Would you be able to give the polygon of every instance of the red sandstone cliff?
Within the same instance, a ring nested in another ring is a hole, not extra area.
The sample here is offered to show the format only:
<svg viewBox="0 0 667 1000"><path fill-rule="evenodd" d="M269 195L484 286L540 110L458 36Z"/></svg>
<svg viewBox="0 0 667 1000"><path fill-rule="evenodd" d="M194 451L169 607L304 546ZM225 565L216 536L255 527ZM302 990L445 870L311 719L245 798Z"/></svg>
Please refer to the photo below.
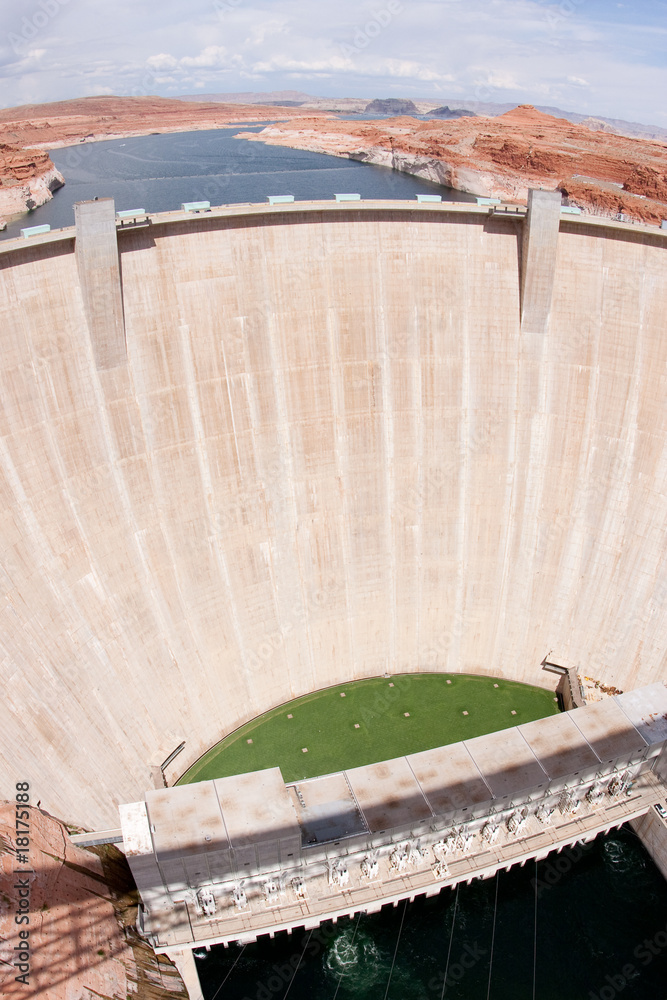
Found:
<svg viewBox="0 0 667 1000"><path fill-rule="evenodd" d="M265 128L261 133L241 133L247 139L332 154L390 167L474 194L525 203L529 186L561 190L571 202L594 214L613 217L620 213L654 225L667 216L667 144L599 131L542 113L527 104L500 116L421 121L409 117L359 122L340 121L305 109L249 105L190 102L153 97L97 97L0 111L0 215L18 213L48 200L63 180L43 150L82 141L159 132L211 129L239 122L270 120L288 115L288 120Z"/></svg>
<svg viewBox="0 0 667 1000"><path fill-rule="evenodd" d="M124 857L113 848L99 849L104 855L104 864L93 852L73 846L62 823L34 808L29 808L27 865L18 858L15 803L1 802L0 807L0 996L11 998L41 997L45 1000L81 1000L85 997L103 997L109 1000L188 1000L182 981L169 961L161 957L160 962L147 944L138 938L132 926L136 916L136 900L131 893L132 883ZM27 974L16 966L17 954L22 965L29 966L28 981L19 982L15 977ZM16 916L29 916L29 923L16 924ZM20 893L28 901L25 911L20 910ZM25 836L25 821L20 835Z"/></svg>
<svg viewBox="0 0 667 1000"><path fill-rule="evenodd" d="M290 121L269 126L259 133L241 133L246 139L336 155L392 167L476 195L525 203L530 186L563 191L572 204L599 215L612 216L622 213L643 222L658 223L667 216L667 144L597 131L541 113L528 104L495 118L464 118L454 121L419 121L403 117L379 121L354 122L311 120Z"/></svg>
<svg viewBox="0 0 667 1000"><path fill-rule="evenodd" d="M0 216L18 214L43 204L52 198L52 193L65 183L64 178L55 167L47 153L37 149L25 148L16 145L0 142Z"/></svg>

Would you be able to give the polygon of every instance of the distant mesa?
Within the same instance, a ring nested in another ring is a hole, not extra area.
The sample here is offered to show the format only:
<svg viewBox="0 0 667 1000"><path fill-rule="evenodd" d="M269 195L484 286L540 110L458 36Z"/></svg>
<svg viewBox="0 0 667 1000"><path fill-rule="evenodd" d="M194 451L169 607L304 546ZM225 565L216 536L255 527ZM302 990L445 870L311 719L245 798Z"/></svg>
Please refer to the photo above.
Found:
<svg viewBox="0 0 667 1000"><path fill-rule="evenodd" d="M375 99L368 104L364 110L364 113L390 115L398 116L403 115L417 115L420 113L418 109L412 101L405 99Z"/></svg>
<svg viewBox="0 0 667 1000"><path fill-rule="evenodd" d="M429 117L435 117L443 119L456 119L464 117L477 117L476 113L470 110L464 109L452 109L446 105L435 109L427 113Z"/></svg>

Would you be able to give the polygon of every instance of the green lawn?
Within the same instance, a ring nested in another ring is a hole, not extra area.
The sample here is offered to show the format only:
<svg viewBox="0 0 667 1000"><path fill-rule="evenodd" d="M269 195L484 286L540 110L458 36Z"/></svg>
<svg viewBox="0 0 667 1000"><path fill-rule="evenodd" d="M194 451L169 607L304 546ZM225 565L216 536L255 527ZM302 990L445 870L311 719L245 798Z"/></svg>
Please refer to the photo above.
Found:
<svg viewBox="0 0 667 1000"><path fill-rule="evenodd" d="M178 783L196 782L279 765L285 780L289 782L396 757L500 730L557 713L558 707L553 692L520 683L473 675L405 674L364 680L318 691L271 710L228 736L204 755L183 776Z"/></svg>

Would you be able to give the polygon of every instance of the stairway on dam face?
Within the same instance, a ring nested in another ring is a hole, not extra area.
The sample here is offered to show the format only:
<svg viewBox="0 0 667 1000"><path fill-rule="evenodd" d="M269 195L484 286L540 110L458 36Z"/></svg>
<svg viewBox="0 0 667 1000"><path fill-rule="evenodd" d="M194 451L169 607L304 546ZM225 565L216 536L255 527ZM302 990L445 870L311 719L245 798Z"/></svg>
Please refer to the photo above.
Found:
<svg viewBox="0 0 667 1000"><path fill-rule="evenodd" d="M222 735L271 707L324 685L401 669L488 672L538 684L544 651L624 690L662 678L666 626L661 540L667 527L662 322L667 304L664 236L588 219L559 221L551 307L542 332L520 327L522 221L490 217L475 206L296 206L225 209L208 217L162 217L118 235L126 360L109 367L100 363L71 231L0 248L2 355L0 367L0 473L3 492L2 559L6 600L1 612L7 671L1 730L3 759L21 763L50 811L89 827L116 827L113 801L134 799L150 782L150 773L184 740L183 768Z"/></svg>

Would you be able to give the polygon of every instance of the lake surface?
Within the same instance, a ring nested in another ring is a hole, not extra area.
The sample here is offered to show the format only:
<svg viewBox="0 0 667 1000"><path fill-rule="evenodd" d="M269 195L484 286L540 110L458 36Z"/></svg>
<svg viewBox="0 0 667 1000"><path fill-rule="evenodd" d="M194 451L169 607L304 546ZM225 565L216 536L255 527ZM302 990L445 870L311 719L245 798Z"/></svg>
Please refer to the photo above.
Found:
<svg viewBox="0 0 667 1000"><path fill-rule="evenodd" d="M233 138L241 131L260 131L265 124L253 128L245 125L225 129L155 135L79 144L50 151L51 159L66 179L66 185L55 193L52 201L10 223L1 238L18 237L22 227L50 224L53 229L74 225L73 203L98 197L114 197L117 210L143 208L149 212L177 210L186 201L207 200L213 205L266 201L267 195L293 195L297 201L333 199L335 193L355 192L368 199L414 199L417 193L438 193L446 200L475 201L472 196L385 168L336 157Z"/></svg>
<svg viewBox="0 0 667 1000"><path fill-rule="evenodd" d="M215 947L197 963L205 1000L362 1000L521 1000L656 1000L667 1000L667 886L636 836L627 827L576 852L551 855L536 866L534 861L493 878L454 890L445 890L439 896L383 909L379 914L329 923L312 932L283 933L248 946Z"/></svg>

